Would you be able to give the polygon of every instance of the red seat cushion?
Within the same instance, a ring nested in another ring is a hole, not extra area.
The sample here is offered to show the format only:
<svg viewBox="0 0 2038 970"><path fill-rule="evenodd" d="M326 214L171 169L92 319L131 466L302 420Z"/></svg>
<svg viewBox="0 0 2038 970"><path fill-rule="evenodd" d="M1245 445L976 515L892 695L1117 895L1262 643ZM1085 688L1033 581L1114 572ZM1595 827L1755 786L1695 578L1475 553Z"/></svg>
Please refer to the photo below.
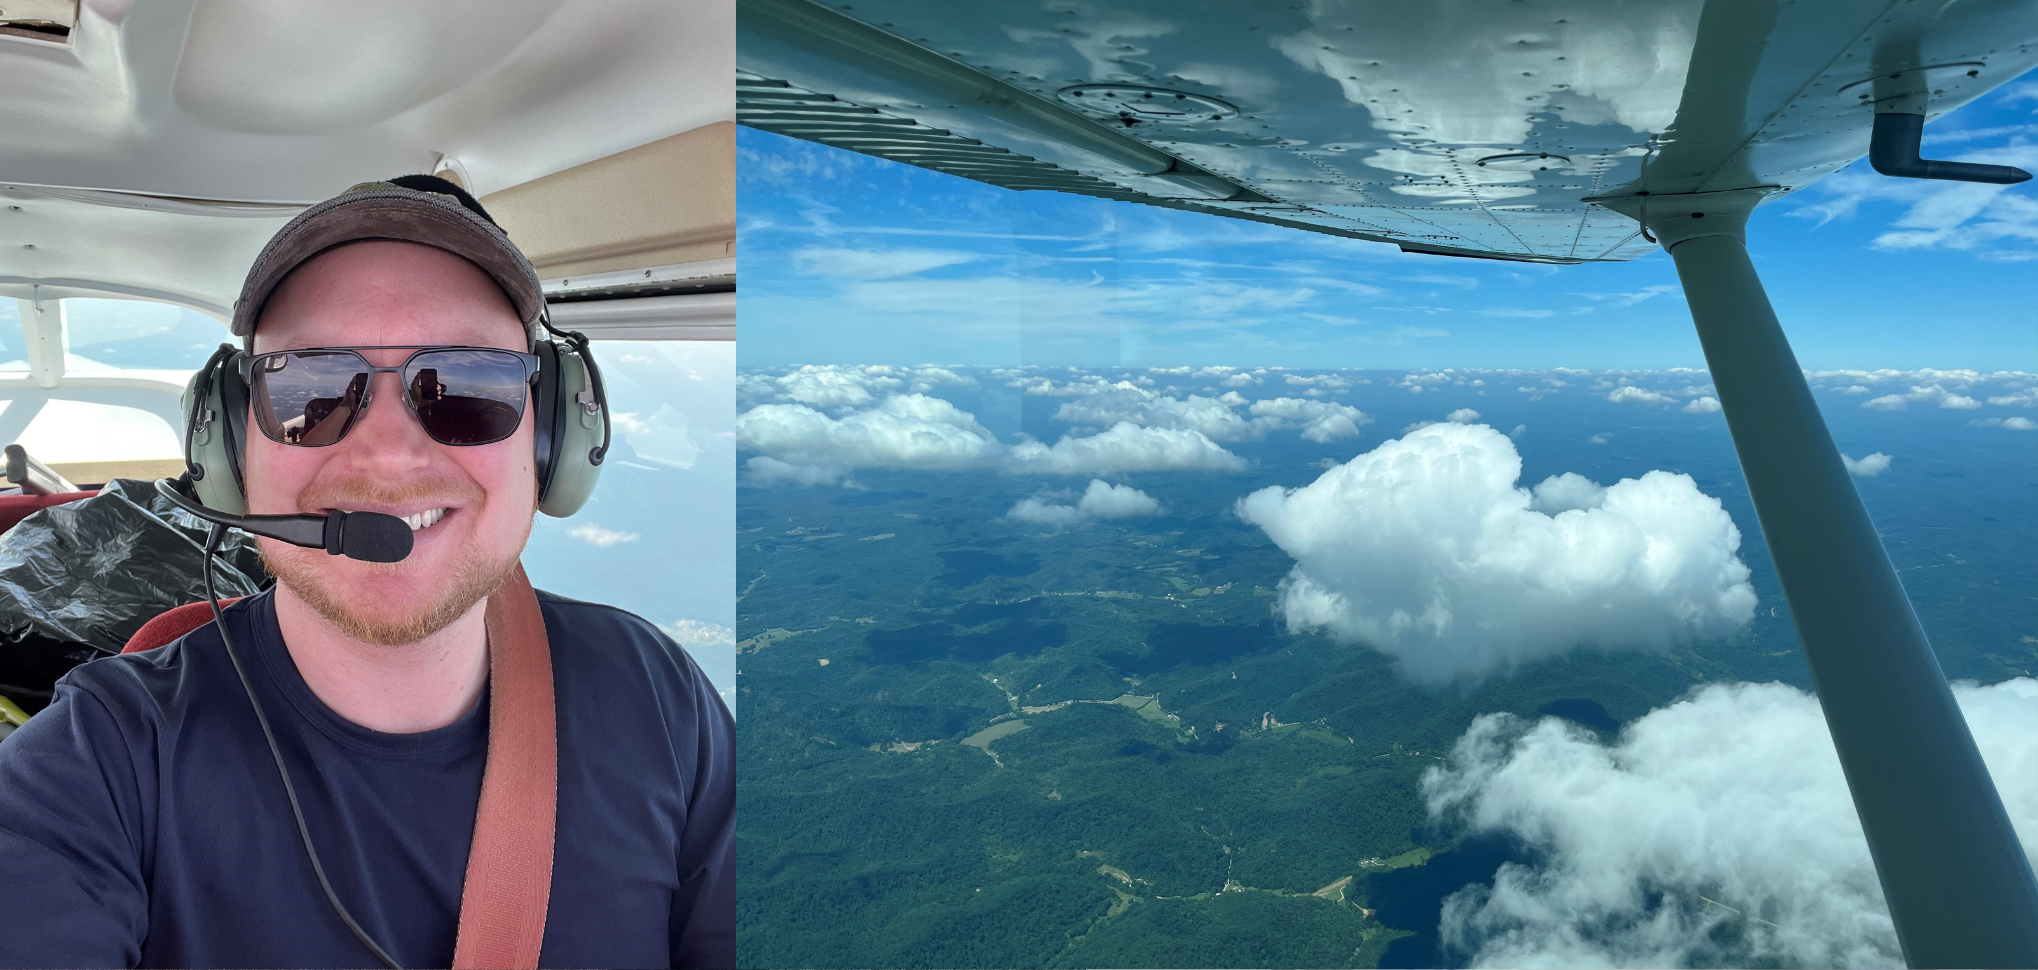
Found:
<svg viewBox="0 0 2038 970"><path fill-rule="evenodd" d="M86 499L99 493L95 490L45 495L30 495L26 494L0 496L0 532L9 529L34 512L51 506Z"/></svg>
<svg viewBox="0 0 2038 970"><path fill-rule="evenodd" d="M122 650L122 654L142 651L165 645L199 628L212 620L212 610L206 602L200 601L176 607L151 619L133 634ZM221 609L238 601L240 596L219 601Z"/></svg>

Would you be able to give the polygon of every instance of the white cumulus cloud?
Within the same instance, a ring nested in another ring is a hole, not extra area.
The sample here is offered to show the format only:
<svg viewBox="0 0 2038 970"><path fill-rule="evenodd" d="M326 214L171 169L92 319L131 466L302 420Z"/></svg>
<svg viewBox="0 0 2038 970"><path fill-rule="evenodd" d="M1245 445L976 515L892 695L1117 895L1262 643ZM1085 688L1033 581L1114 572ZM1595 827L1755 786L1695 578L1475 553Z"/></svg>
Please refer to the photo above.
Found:
<svg viewBox="0 0 2038 970"><path fill-rule="evenodd" d="M1029 438L1011 447L1005 461L1005 469L1013 474L1111 475L1136 472L1176 470L1239 471L1249 464L1196 430L1141 427L1128 422L1116 424L1104 432L1084 437L1064 437L1051 446Z"/></svg>
<svg viewBox="0 0 2038 970"><path fill-rule="evenodd" d="M1248 409L1255 422L1270 428L1287 428L1300 427L1304 439L1319 443L1327 443L1358 435L1361 427L1373 423L1374 417L1355 407L1328 402L1286 397L1280 397L1252 402Z"/></svg>
<svg viewBox="0 0 2038 970"><path fill-rule="evenodd" d="M1608 395L1607 400L1614 403L1647 403L1652 404L1671 403L1673 399L1667 395L1630 385L1615 387Z"/></svg>
<svg viewBox="0 0 2038 970"><path fill-rule="evenodd" d="M1551 718L1533 723L1505 714L1484 715L1462 736L1446 765L1426 771L1422 784L1430 812L1476 832L1508 834L1531 849L1535 865L1506 864L1491 885L1469 886L1446 899L1439 933L1446 946L1474 966L1903 966L1902 958L1868 849L1816 697L1784 684L1708 685L1633 722L1609 745L1585 730ZM2038 731L2038 680L2023 678L1984 687L1964 682L1953 689L2027 853L2038 857Z"/></svg>
<svg viewBox="0 0 2038 970"><path fill-rule="evenodd" d="M1094 478L1075 505L1058 504L1035 496L1020 500L1007 514L1008 518L1038 525L1065 528L1093 519L1111 519L1154 516L1160 511L1160 503L1139 489L1124 485L1116 485Z"/></svg>
<svg viewBox="0 0 2038 970"><path fill-rule="evenodd" d="M1553 516L1537 509L1594 500L1582 485L1561 477L1535 493L1517 485L1522 462L1510 439L1487 426L1444 423L1420 428L1324 473L1313 483L1296 489L1266 488L1240 499L1237 511L1297 561L1282 586L1280 609L1293 628L1321 628L1396 656L1410 676L1433 682L1512 666L1587 645L1610 649L1663 647L1675 641L1727 634L1751 618L1756 598L1738 554L1741 535L1716 498L1701 494L1689 476L1655 471L1608 486L1590 507L1575 504Z"/></svg>
<svg viewBox="0 0 2038 970"><path fill-rule="evenodd" d="M969 414L941 399L915 393L888 397L879 407L852 413L838 420L804 405L770 404L756 407L737 418L738 445L794 465L834 464L852 467L872 466L953 470L982 465L1001 450L998 441Z"/></svg>
<svg viewBox="0 0 2038 970"><path fill-rule="evenodd" d="M1842 455L1843 462L1850 473L1859 477L1873 477L1887 470L1891 461L1891 456L1877 451L1858 460Z"/></svg>
<svg viewBox="0 0 2038 970"><path fill-rule="evenodd" d="M1721 404L1717 399L1711 396L1701 396L1687 403L1681 410L1687 413L1717 413L1721 411Z"/></svg>

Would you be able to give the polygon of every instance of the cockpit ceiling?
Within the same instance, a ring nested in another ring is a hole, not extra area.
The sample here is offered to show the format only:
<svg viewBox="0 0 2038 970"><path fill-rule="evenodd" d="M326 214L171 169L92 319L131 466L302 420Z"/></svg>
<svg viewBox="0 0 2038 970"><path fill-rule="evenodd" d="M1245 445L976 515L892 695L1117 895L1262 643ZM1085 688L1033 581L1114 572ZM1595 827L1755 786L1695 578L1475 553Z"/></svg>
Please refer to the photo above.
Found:
<svg viewBox="0 0 2038 970"><path fill-rule="evenodd" d="M0 35L0 298L52 292L146 295L212 311L229 304L260 245L298 209L363 181L449 166L475 195L486 195L707 125L733 120L733 10L730 0L353 0L341 3L238 0L81 0L69 35L26 30Z"/></svg>
<svg viewBox="0 0 2038 970"><path fill-rule="evenodd" d="M1866 154L1876 100L1907 96L1935 117L2038 65L2038 2L2024 0L1472 0L1401 3L1354 0L1249 5L1217 0L956 0L938 5L906 0L740 0L738 11L738 122L1017 189L1055 190L1163 205L1397 244L1405 250L1548 262L1627 260L1654 249L1632 219L1585 200L1765 188L1771 199L1803 187Z"/></svg>

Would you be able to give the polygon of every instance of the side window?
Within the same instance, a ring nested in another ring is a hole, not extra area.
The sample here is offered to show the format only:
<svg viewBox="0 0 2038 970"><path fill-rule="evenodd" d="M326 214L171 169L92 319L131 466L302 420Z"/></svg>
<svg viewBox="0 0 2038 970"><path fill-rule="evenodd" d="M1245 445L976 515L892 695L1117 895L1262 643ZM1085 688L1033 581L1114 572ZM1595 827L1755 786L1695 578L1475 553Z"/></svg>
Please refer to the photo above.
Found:
<svg viewBox="0 0 2038 970"><path fill-rule="evenodd" d="M598 487L585 507L569 519L539 515L523 560L535 586L560 594L611 604L651 620L689 651L733 709L735 581L733 532L735 516L734 345L726 342L601 340L592 344L604 379L613 418L614 441Z"/></svg>
<svg viewBox="0 0 2038 970"><path fill-rule="evenodd" d="M186 381L219 343L232 339L225 324L197 312L168 304L136 300L75 298L44 302L39 317L24 324L23 314L36 314L35 303L10 299L0 306L0 443L17 443L78 485L97 485L115 477L150 478L176 474L182 468L179 396ZM39 333L46 350L31 354L32 333Z"/></svg>
<svg viewBox="0 0 2038 970"><path fill-rule="evenodd" d="M225 324L197 312L168 304L133 300L71 299L63 301L67 344L66 372L110 368L196 371L221 342L237 342ZM19 328L7 336L15 338Z"/></svg>

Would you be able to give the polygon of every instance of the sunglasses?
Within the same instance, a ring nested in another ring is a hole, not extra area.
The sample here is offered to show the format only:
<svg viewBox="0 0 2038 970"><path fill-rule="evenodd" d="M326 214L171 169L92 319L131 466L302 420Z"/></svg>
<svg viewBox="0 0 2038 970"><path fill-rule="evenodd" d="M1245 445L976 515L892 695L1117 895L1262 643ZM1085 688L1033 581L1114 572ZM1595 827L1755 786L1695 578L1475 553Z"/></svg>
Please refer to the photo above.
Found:
<svg viewBox="0 0 2038 970"><path fill-rule="evenodd" d="M507 439L521 424L529 390L539 370L537 355L494 348L446 346L319 348L264 353L244 359L242 373L250 388L256 422L268 439L287 445L316 448L341 441L373 400L371 378L380 372L400 375L407 407L432 441L451 446L485 445ZM415 350L399 367L374 367L359 350Z"/></svg>

